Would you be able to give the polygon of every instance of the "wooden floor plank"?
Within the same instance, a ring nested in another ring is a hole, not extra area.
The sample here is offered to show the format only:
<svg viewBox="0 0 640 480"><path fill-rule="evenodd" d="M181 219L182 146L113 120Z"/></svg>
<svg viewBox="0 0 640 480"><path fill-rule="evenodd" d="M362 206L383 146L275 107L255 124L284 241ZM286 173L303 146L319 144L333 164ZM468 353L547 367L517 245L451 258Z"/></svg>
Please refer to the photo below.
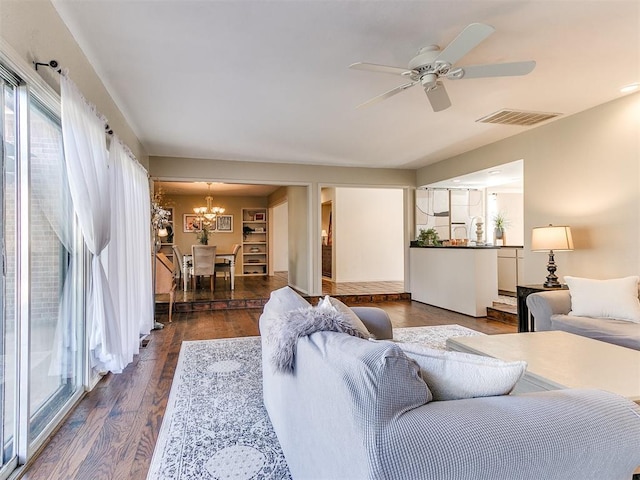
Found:
<svg viewBox="0 0 640 480"><path fill-rule="evenodd" d="M128 366L122 374L105 376L94 390L86 395L24 475L23 479L36 480L76 479L81 480L110 479L145 480L166 407L182 341L259 335L258 324L261 309L194 312L175 313L171 325L163 316L164 329L151 332L148 345L140 350L133 364ZM490 334L516 332L516 327L499 322L474 318L411 301L395 301L372 305L383 307L388 312L395 327L457 324Z"/></svg>

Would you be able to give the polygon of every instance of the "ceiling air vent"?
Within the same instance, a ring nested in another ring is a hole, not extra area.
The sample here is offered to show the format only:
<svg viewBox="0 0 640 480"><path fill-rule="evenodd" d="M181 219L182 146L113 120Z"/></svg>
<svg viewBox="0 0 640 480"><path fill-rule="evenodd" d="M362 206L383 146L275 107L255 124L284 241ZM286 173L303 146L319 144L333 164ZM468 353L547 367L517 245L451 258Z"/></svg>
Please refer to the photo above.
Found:
<svg viewBox="0 0 640 480"><path fill-rule="evenodd" d="M556 117L562 114L557 113L550 113L532 112L504 109L503 109L476 120L477 122L499 124L525 126L531 126Z"/></svg>

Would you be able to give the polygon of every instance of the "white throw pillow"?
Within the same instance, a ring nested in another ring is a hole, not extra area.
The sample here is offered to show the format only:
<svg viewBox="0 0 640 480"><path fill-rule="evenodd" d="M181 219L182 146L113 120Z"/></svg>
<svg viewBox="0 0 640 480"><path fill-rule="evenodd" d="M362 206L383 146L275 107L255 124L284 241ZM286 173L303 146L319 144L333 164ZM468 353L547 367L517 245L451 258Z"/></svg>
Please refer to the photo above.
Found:
<svg viewBox="0 0 640 480"><path fill-rule="evenodd" d="M432 393L434 401L450 400L491 396L505 395L510 393L518 381L526 371L527 363L523 361L507 362L495 358L465 353L432 349L418 344L404 343L397 343L408 357L416 361L420 368L420 374Z"/></svg>
<svg viewBox="0 0 640 480"><path fill-rule="evenodd" d="M570 315L600 318L609 318L628 321L640 324L640 301L638 297L638 276L631 276L622 278L603 280L599 280L576 277L567 276L563 277L568 286L571 297L571 310Z"/></svg>
<svg viewBox="0 0 640 480"><path fill-rule="evenodd" d="M319 301L318 308L324 308L339 313L357 330L362 334L364 338L368 338L372 336L364 324L360 319L353 311L352 309L339 300L328 295Z"/></svg>

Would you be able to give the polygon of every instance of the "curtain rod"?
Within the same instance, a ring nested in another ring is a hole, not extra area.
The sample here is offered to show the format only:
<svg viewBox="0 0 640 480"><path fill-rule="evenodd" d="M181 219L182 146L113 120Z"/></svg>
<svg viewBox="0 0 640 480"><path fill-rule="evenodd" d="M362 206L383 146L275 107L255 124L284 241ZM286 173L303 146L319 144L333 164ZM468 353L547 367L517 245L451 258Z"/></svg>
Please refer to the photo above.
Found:
<svg viewBox="0 0 640 480"><path fill-rule="evenodd" d="M38 71L38 66L44 66L49 67L59 74L62 74L62 69L58 68L59 64L57 60L53 59L46 63L34 61L33 63L36 71ZM109 125L105 123L105 132L109 135L113 135L113 130L109 126Z"/></svg>
<svg viewBox="0 0 640 480"><path fill-rule="evenodd" d="M55 71L60 74L62 73L62 69L58 68L59 64L56 60L51 60L47 63L45 63L34 61L33 63L36 71L38 70L38 66L47 66L51 68Z"/></svg>

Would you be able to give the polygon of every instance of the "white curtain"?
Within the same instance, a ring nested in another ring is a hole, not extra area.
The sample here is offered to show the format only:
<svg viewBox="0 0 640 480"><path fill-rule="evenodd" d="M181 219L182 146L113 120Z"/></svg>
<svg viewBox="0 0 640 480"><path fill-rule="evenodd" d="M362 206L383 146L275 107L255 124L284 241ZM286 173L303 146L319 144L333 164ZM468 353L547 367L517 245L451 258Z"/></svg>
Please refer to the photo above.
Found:
<svg viewBox="0 0 640 480"><path fill-rule="evenodd" d="M75 362L78 345L78 335L77 320L74 316L74 302L76 298L73 289L73 282L75 275L75 245L73 235L74 215L70 196L66 171L64 165L63 146L58 142L52 142L52 145L59 145L60 168L50 169L32 169L30 173L34 205L44 216L60 242L68 252L68 268L64 275L63 287L60 293L60 300L49 369L49 375L64 378L74 378L76 374ZM59 132L52 124L39 124L40 136L52 139L58 138Z"/></svg>
<svg viewBox="0 0 640 480"><path fill-rule="evenodd" d="M116 313L116 323L121 335L121 343L119 352L126 363L132 362L134 354L139 353L140 334L148 334L154 325L153 312L153 297L151 273L150 193L147 173L115 135L110 142L109 156L111 195L111 241L108 248L108 278Z"/></svg>
<svg viewBox="0 0 640 480"><path fill-rule="evenodd" d="M101 371L121 372L126 365L124 358L118 354L119 348L122 343L108 284L100 256L110 240L111 222L111 206L105 130L105 119L98 115L93 106L87 103L71 80L64 73L61 77L61 114L66 165L71 195L75 213L87 247L92 254L87 302L87 330L89 337L89 345L92 355L92 366Z"/></svg>

